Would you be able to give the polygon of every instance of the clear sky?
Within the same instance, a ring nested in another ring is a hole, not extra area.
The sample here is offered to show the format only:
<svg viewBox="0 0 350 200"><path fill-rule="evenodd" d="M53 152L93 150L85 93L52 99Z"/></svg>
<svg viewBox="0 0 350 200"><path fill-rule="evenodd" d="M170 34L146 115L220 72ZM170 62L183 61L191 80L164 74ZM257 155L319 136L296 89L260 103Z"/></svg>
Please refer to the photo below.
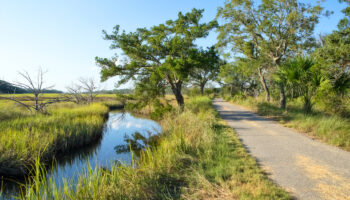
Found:
<svg viewBox="0 0 350 200"><path fill-rule="evenodd" d="M205 9L203 21L209 21L214 18L218 7L223 5L224 0L49 0L33 0L29 1L21 0L0 0L0 79L12 82L21 80L17 72L25 70L34 75L39 66L48 71L45 78L48 85L54 84L56 89L62 90L80 77L92 77L99 81L99 67L95 65L94 56L111 57L116 52L109 49L110 42L102 39L102 29L109 31L117 24L127 31L133 31L139 27L148 27L162 23L169 19L176 19L178 11L187 12L194 8ZM346 4L339 4L337 0L326 0L324 6L329 10L334 11L333 15L327 19L323 17L316 29L316 33L329 33L336 28L339 19L343 17L341 10ZM203 47L212 45L216 43L216 34L212 33L209 37L198 42ZM114 89L115 78L101 84L103 89ZM316 2L312 0L303 0L303 2ZM131 87L130 83L124 87Z"/></svg>

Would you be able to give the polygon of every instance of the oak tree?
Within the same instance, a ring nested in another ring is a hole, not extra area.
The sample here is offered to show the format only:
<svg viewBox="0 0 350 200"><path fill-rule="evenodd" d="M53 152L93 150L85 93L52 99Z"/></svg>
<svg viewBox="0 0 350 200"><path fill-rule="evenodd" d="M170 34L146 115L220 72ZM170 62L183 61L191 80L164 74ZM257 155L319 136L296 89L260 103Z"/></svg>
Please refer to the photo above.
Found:
<svg viewBox="0 0 350 200"><path fill-rule="evenodd" d="M214 46L207 48L206 50L202 49L195 50L192 57L193 63L195 65L190 73L191 81L194 85L196 85L200 87L201 95L203 95L205 86L209 81L214 81L217 79L219 71L220 71L220 66L224 64L224 63L220 58L218 52Z"/></svg>
<svg viewBox="0 0 350 200"><path fill-rule="evenodd" d="M247 43L251 44L258 55L265 60L274 68L279 68L283 60L303 50L305 45L313 41L313 31L315 26L318 22L319 17L322 11L321 5L312 6L301 3L296 0L264 0L258 3L253 0L227 0L224 7L219 8L217 16L224 20L224 24L219 27L218 46L227 47L236 52L245 54L244 48ZM284 85L280 84L280 104L283 109L286 105L286 101L284 89Z"/></svg>
<svg viewBox="0 0 350 200"><path fill-rule="evenodd" d="M178 105L183 107L184 103L184 99L182 93L182 87L184 82L188 80L189 74L193 67L190 61L190 52L196 47L195 40L206 37L209 33L209 31L217 26L217 22L213 21L206 23L201 23L202 14L204 10L193 9L190 13L183 14L179 11L177 20L169 20L162 24L148 28L139 28L134 32L127 33L124 31L120 32L118 25L114 27L114 31L110 34L103 30L104 38L112 42L111 49L121 49L125 57L124 61L117 63L115 58L109 59L96 57L96 62L101 68L101 77L102 81L114 76L120 76L119 85L131 80L138 82L142 82L150 79L160 81L164 81L171 89L176 98Z"/></svg>

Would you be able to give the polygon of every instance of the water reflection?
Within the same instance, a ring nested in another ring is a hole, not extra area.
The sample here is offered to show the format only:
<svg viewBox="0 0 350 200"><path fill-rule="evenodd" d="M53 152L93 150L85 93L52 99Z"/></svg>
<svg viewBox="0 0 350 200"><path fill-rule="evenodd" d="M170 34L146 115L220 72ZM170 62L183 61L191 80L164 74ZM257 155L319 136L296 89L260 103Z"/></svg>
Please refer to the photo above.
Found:
<svg viewBox="0 0 350 200"><path fill-rule="evenodd" d="M63 156L58 156L54 162L52 167L48 170L48 174L52 174L53 179L58 186L63 186L64 180L68 180L74 183L77 179L80 173L88 170L88 164L93 168L100 166L110 170L111 163L119 162L117 163L131 164L131 156L129 150L132 149L135 155L139 155L140 150L155 144L157 140L157 134L161 132L161 127L155 122L151 120L135 117L129 113L115 112L111 112L104 128L102 136L96 140L93 144L85 146L84 148L77 149ZM2 187L0 178L0 185L3 190L3 196L1 199L11 199L10 195L18 195L18 184L14 184L8 181L5 181Z"/></svg>
<svg viewBox="0 0 350 200"><path fill-rule="evenodd" d="M157 142L159 141L158 138L160 136L156 135L152 135L152 133L148 132L148 135L146 136L138 132L136 132L130 136L126 134L124 140L126 144L124 144L116 145L114 148L117 154L125 153L130 151L131 149L138 157L140 154L140 152L148 147L156 146Z"/></svg>

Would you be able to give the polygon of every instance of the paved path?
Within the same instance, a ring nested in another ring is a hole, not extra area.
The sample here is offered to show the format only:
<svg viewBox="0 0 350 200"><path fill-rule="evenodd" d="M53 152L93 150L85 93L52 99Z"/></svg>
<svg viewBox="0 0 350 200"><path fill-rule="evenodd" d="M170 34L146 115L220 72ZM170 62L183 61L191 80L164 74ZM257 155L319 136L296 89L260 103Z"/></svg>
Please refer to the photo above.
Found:
<svg viewBox="0 0 350 200"><path fill-rule="evenodd" d="M240 106L229 103L217 98L213 103L223 119L227 121L228 125L234 128L250 154L255 157L258 163L268 174L269 178L288 191L297 199L314 200L326 199L343 200L350 199L350 153L314 140L289 128L287 128L271 120L261 117L246 109Z"/></svg>

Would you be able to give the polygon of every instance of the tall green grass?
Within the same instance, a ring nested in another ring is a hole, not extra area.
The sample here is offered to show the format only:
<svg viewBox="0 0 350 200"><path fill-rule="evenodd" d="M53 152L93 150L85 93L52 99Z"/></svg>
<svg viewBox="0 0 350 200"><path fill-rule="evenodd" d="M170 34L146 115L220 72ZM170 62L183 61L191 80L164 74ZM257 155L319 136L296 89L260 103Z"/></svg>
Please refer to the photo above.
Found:
<svg viewBox="0 0 350 200"><path fill-rule="evenodd" d="M71 104L70 107L66 105L49 109L47 114L36 114L30 115L20 111L17 114L0 121L0 174L9 175L21 175L28 172L28 166L34 163L38 155L40 155L40 159L44 162L51 160L54 155L89 143L101 135L105 120L108 113L108 107L101 103L81 106Z"/></svg>
<svg viewBox="0 0 350 200"><path fill-rule="evenodd" d="M19 106L18 106L13 102L6 100L0 100L0 122L2 121L11 119L16 118L23 117L31 115L31 113L24 109L26 108Z"/></svg>
<svg viewBox="0 0 350 200"><path fill-rule="evenodd" d="M20 199L42 199L48 197L52 199L180 199L290 199L289 195L279 187L270 182L258 167L254 159L249 156L232 129L223 124L211 104L211 100L206 97L199 97L186 102L186 107L184 112L174 111L167 114L159 121L163 129L156 146L152 146L141 152L139 159L133 161L132 166L120 165L114 165L110 171L101 168L91 169L81 175L75 186L68 183L61 188L43 181L32 185Z"/></svg>
<svg viewBox="0 0 350 200"><path fill-rule="evenodd" d="M306 114L302 109L302 102L297 100L292 102L288 102L286 110L280 109L276 102L269 103L260 98L249 97L244 99L240 98L232 98L226 99L238 104L246 106L252 109L259 114L265 116L275 119L282 123L288 127L294 128L311 136L322 140L327 143L344 149L350 151L350 119L345 117L340 116L336 114L333 115L325 113L315 105L313 113Z"/></svg>

